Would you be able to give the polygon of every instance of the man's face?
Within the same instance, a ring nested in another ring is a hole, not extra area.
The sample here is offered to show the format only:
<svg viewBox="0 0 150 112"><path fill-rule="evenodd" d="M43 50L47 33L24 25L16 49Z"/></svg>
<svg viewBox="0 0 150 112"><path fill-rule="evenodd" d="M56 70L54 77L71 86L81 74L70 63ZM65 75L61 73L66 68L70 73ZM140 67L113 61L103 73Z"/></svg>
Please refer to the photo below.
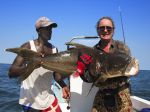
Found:
<svg viewBox="0 0 150 112"><path fill-rule="evenodd" d="M112 39L113 33L114 33L114 29L112 23L109 19L102 19L99 24L97 28L97 30L98 34L102 40L108 40Z"/></svg>
<svg viewBox="0 0 150 112"><path fill-rule="evenodd" d="M52 31L52 27L43 27L39 29L39 33L40 37L44 39L45 40L50 40L51 38Z"/></svg>

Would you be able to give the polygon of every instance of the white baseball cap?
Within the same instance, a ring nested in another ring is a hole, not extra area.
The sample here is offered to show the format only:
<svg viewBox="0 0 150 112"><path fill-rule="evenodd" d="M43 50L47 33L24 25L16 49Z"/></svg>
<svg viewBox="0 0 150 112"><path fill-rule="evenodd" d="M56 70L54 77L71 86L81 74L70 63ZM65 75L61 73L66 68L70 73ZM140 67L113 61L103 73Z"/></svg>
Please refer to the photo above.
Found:
<svg viewBox="0 0 150 112"><path fill-rule="evenodd" d="M53 28L57 27L57 24L56 23L51 21L52 20L48 20L50 19L46 17L40 17L36 22L35 26L37 30L38 29L42 27L52 26Z"/></svg>

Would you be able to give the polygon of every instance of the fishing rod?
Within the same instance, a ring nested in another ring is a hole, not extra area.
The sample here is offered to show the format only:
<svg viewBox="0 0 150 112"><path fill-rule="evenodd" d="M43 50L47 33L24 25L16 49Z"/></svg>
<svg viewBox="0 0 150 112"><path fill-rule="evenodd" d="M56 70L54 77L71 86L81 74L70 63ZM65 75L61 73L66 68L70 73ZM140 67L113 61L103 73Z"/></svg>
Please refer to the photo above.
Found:
<svg viewBox="0 0 150 112"><path fill-rule="evenodd" d="M120 17L122 30L123 34L124 44L126 43L124 31L123 22L122 18L122 14L120 6L118 8Z"/></svg>
<svg viewBox="0 0 150 112"><path fill-rule="evenodd" d="M124 30L122 17L122 14L120 6L118 8L120 17L122 30L123 34L124 44L126 43L125 39ZM131 86L132 85L129 85L130 95L132 90L130 89L132 89ZM129 80L130 80L130 79L129 78Z"/></svg>

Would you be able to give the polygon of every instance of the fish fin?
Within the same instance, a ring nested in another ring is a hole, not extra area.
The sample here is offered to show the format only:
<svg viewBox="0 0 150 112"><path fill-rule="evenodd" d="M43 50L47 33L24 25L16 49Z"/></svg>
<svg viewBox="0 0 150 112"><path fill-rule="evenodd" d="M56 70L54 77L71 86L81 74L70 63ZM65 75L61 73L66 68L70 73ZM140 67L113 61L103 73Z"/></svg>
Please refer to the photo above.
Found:
<svg viewBox="0 0 150 112"><path fill-rule="evenodd" d="M9 49L5 49L5 51L12 52L17 54L21 56L26 59L32 58L34 56L40 56L42 55L38 53L29 49L23 48L7 48Z"/></svg>
<svg viewBox="0 0 150 112"><path fill-rule="evenodd" d="M67 42L66 45L75 46L77 48L87 48L94 49L91 47L80 44L71 42Z"/></svg>
<svg viewBox="0 0 150 112"><path fill-rule="evenodd" d="M92 84L90 89L87 95L88 96L94 86L98 85L99 82L103 82L106 81L106 77L100 77L94 82L92 83L94 84Z"/></svg>
<svg viewBox="0 0 150 112"><path fill-rule="evenodd" d="M37 68L38 64L39 66L40 60L39 61L35 60L34 61L34 57L41 57L41 54L38 53L29 49L23 48L9 48L5 50L11 52L18 54L16 55L19 55L24 58L24 61L27 62L26 72L21 75L19 79L19 81L23 81L24 80L32 73L35 68Z"/></svg>
<svg viewBox="0 0 150 112"><path fill-rule="evenodd" d="M87 95L88 96L95 84L96 83L92 83L92 84Z"/></svg>

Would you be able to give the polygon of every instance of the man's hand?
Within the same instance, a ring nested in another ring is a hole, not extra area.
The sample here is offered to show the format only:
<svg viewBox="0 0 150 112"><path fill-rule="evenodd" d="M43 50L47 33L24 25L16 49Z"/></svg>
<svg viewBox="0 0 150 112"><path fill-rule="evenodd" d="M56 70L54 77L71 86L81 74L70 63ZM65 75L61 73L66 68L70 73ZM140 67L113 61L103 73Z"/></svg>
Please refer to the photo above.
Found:
<svg viewBox="0 0 150 112"><path fill-rule="evenodd" d="M81 75L83 75L83 74L85 70L85 68L86 70L88 66L92 61L92 60L91 56L90 56L86 54L82 54L84 55L80 55L77 62L77 69L74 74L74 75L72 76L77 77Z"/></svg>
<svg viewBox="0 0 150 112"><path fill-rule="evenodd" d="M63 87L62 90L63 96L61 96L65 99L69 99L70 97L70 91L68 87L66 86L67 87Z"/></svg>

